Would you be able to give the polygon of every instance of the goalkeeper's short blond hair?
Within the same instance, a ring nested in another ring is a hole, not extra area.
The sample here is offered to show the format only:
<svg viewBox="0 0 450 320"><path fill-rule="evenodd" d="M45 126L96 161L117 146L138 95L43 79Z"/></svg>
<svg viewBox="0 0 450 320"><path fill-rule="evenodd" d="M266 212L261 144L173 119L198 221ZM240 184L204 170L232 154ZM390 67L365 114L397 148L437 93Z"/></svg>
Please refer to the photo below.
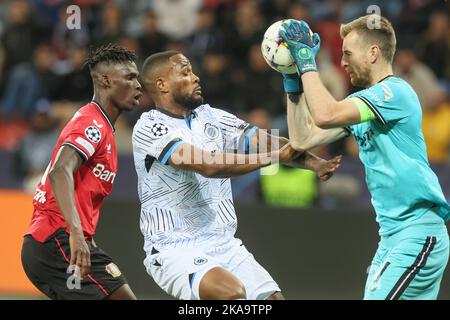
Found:
<svg viewBox="0 0 450 320"><path fill-rule="evenodd" d="M392 64L396 48L396 35L391 23L384 17L377 15L367 15L356 19L346 24L342 24L340 30L340 34L343 40L350 32L355 30L367 45L371 45L375 44L379 46L384 59L389 63Z"/></svg>

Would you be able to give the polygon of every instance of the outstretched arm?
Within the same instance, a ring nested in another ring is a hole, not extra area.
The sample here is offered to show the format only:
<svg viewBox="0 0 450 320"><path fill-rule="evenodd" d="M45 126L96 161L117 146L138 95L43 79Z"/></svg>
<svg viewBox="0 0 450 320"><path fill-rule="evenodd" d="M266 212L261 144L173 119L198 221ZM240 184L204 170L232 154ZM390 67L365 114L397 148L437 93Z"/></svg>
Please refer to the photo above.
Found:
<svg viewBox="0 0 450 320"><path fill-rule="evenodd" d="M286 164L287 166L306 169L314 171L322 181L325 181L332 177L333 173L340 165L342 156L335 157L330 160L326 160L319 157L302 148L297 148L293 146L293 148L299 152L300 156L291 161ZM251 149L258 150L265 147L266 149L271 150L280 146L284 146L288 144L292 145L292 142L286 138L273 135L264 130L259 129L257 133L252 138L250 142ZM325 132L330 130L321 130ZM343 131L343 129L338 129Z"/></svg>
<svg viewBox="0 0 450 320"><path fill-rule="evenodd" d="M277 163L290 162L298 157L303 153L295 151L288 143L278 150L261 153L251 154L223 153L213 153L198 148L189 143L183 143L173 152L168 161L170 165L176 168L194 171L201 174L206 177L213 178L220 178L241 175L269 165L273 163Z"/></svg>
<svg viewBox="0 0 450 320"><path fill-rule="evenodd" d="M341 128L330 129L326 130L319 128L314 122L304 95L288 94L287 101L287 116L290 141L294 149L299 150L307 150L319 146L329 144L346 136L347 134L345 130Z"/></svg>

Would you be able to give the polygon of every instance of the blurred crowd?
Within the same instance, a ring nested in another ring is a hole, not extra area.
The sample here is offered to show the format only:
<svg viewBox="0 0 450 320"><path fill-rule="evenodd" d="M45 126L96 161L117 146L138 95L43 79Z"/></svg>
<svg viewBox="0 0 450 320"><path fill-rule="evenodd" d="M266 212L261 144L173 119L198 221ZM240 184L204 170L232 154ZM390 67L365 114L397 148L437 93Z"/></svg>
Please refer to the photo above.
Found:
<svg viewBox="0 0 450 320"><path fill-rule="evenodd" d="M32 187L50 159L51 151L61 129L75 111L92 97L92 83L84 61L91 47L113 42L135 51L141 64L145 58L155 52L172 49L180 50L191 59L196 73L200 76L205 101L213 106L227 110L262 128L276 128L287 135L285 101L280 74L272 70L265 62L260 51L260 45L264 32L271 23L284 18L304 19L322 38L322 47L317 60L322 79L336 99L341 99L356 89L350 86L348 78L340 65L341 52L340 25L367 13L371 5L379 5L382 14L392 21L397 32L398 46L395 61L395 73L410 83L418 93L423 109L423 128L431 163L448 164L450 157L450 2L439 0L394 0L386 1L364 0L304 0L300 1L280 0L83 0L74 1L54 0L1 0L0 5L0 149L14 152L16 158L14 171L18 177L33 177L30 182ZM152 107L151 101L144 97L140 108L121 117L116 126L118 151L124 154L131 154L131 130L141 112ZM357 158L357 146L349 139L315 152L325 156L341 153ZM259 193L266 192L268 198L279 199L276 174L261 178L258 172ZM303 206L311 205L317 194L315 178L299 172L299 177L310 182L310 189L302 191L306 196L293 204ZM67 12L68 5L77 4L81 9L81 29L70 30L65 23L73 12ZM284 182L296 175L289 174L278 180ZM253 178L245 177L240 187L245 186Z"/></svg>

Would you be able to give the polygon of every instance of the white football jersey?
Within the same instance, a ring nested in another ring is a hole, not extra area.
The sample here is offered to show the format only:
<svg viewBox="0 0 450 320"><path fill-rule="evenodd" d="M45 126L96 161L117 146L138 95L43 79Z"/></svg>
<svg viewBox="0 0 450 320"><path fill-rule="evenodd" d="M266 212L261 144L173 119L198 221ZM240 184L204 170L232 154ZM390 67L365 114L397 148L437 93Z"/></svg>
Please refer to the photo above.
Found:
<svg viewBox="0 0 450 320"><path fill-rule="evenodd" d="M230 178L207 178L192 171L177 169L168 164L168 159L180 144L187 143L210 152L244 152L248 147L248 141L257 129L244 121L229 113L206 104L198 107L191 113L190 119L159 109L154 109L143 114L134 127L132 140L135 166L138 177L138 192L141 203L140 229L145 239L145 249L148 253L152 248L197 246L203 243L225 243L235 234L237 222L232 197Z"/></svg>

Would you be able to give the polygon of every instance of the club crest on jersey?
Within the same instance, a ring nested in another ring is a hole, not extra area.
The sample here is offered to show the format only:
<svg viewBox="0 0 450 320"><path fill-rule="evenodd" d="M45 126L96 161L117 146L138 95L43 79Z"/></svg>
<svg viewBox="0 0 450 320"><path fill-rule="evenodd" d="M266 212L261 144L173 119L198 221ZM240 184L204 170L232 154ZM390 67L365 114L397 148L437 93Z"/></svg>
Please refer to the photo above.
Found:
<svg viewBox="0 0 450 320"><path fill-rule="evenodd" d="M99 129L97 127L93 126L90 126L85 129L85 134L87 138L91 141L95 143L98 143L101 139L101 133Z"/></svg>
<svg viewBox="0 0 450 320"><path fill-rule="evenodd" d="M168 130L167 126L161 123L157 123L153 125L151 129L151 133L152 133L154 137L160 137L167 134L168 132Z"/></svg>
<svg viewBox="0 0 450 320"><path fill-rule="evenodd" d="M194 260L194 264L197 265L201 265L205 264L208 260L205 258L200 257L196 257Z"/></svg>
<svg viewBox="0 0 450 320"><path fill-rule="evenodd" d="M212 139L216 139L217 138L219 134L219 128L209 123L206 123L205 126L204 132L208 138Z"/></svg>
<svg viewBox="0 0 450 320"><path fill-rule="evenodd" d="M109 263L105 268L108 273L115 278L121 276L121 272L119 268L118 268L116 264L112 263Z"/></svg>

